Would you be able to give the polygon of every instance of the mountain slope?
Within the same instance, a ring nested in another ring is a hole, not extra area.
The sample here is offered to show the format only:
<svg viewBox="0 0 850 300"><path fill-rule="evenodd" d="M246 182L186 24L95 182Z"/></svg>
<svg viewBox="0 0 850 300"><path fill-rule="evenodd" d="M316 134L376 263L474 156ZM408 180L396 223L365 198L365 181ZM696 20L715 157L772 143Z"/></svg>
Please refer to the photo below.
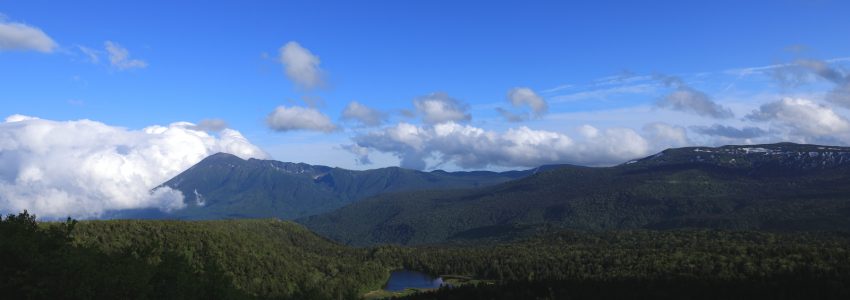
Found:
<svg viewBox="0 0 850 300"><path fill-rule="evenodd" d="M331 213L298 220L315 231L345 243L360 245L383 243L415 244L441 242L457 239L483 238L526 234L531 231L554 227L598 230L602 229L653 228L658 229L692 227L780 230L850 230L850 148L782 143L767 145L684 148L670 149L646 158L607 168L566 167L540 173L530 177L489 187L452 191L425 191L382 195L353 204Z"/></svg>
<svg viewBox="0 0 850 300"><path fill-rule="evenodd" d="M138 217L145 214L151 218L205 219L242 218L259 218L274 217L284 219L291 219L330 211L355 201L382 193L430 189L450 189L487 186L531 175L538 170L502 172L447 172L441 171L423 172L399 168L387 168L358 171L296 163L252 159L244 160L229 154L219 153L209 157L163 184L180 191L184 194L187 207L169 214L147 211L136 212L135 216L126 212L118 217Z"/></svg>

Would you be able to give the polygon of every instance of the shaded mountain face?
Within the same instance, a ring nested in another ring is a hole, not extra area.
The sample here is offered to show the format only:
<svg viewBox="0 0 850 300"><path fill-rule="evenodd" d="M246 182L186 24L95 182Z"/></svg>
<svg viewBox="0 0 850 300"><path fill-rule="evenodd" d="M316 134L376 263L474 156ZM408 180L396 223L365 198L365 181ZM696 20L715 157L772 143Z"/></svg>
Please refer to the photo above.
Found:
<svg viewBox="0 0 850 300"><path fill-rule="evenodd" d="M748 170L755 173L761 173L768 175L774 172L789 172L825 170L850 166L850 148L844 147L794 144L795 143L779 143L775 144L744 146L726 146L714 148L708 147L693 147L669 149L652 156L639 160L628 162L624 165L636 164L640 166L658 166L688 164L701 164L718 166L726 168Z"/></svg>
<svg viewBox="0 0 850 300"><path fill-rule="evenodd" d="M245 160L231 154L219 153L207 158L163 184L183 193L187 207L170 213L147 210L121 212L109 217L118 218L168 218L191 219L256 218L274 217L284 219L292 219L330 211L361 199L383 193L429 189L454 189L486 186L524 177L539 170L500 172L447 172L443 171L423 172L399 168L387 168L359 171L297 163L253 159Z"/></svg>
<svg viewBox="0 0 850 300"><path fill-rule="evenodd" d="M553 227L592 230L631 229L712 228L778 230L850 230L850 148L782 143L766 145L684 148L670 149L649 157L606 168L564 167L533 175L526 178L489 187L449 191L420 191L378 196L355 203L333 212L298 220L313 230L341 242L357 245L368 245L384 243L415 244L523 236Z"/></svg>

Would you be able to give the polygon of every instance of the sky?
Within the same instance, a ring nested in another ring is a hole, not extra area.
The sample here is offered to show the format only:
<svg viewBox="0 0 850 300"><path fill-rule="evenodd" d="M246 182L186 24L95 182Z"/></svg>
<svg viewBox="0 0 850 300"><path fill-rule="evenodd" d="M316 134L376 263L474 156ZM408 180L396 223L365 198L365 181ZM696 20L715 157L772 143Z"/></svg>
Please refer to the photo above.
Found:
<svg viewBox="0 0 850 300"><path fill-rule="evenodd" d="M146 206L180 208L179 195L145 192L208 155L222 150L241 156L360 169L394 166L425 170L522 169L556 162L595 166L614 165L671 147L789 142L850 145L850 17L850 2L829 0L727 1L591 1L584 3L553 1L133 1L107 2L0 1L0 119L0 205L23 208L35 200L47 214L97 215L105 210ZM98 188L82 186L81 177ZM82 204L95 208L73 210ZM68 199L56 206L55 198Z"/></svg>

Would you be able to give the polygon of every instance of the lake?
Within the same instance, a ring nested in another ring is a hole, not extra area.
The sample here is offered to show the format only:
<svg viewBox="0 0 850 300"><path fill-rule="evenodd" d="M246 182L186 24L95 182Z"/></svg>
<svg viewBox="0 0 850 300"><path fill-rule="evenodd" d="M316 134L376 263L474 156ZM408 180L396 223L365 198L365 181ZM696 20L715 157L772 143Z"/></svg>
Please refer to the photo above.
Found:
<svg viewBox="0 0 850 300"><path fill-rule="evenodd" d="M444 284L442 277L434 277L424 273L406 270L392 271L389 279L384 288L385 290L392 291L402 291L409 288L425 289L432 288L438 288Z"/></svg>

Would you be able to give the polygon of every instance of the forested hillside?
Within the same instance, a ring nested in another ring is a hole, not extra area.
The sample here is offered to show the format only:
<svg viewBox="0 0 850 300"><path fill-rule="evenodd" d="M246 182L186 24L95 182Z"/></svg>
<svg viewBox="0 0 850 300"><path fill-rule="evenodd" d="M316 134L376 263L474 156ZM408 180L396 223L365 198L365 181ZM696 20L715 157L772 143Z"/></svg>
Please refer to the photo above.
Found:
<svg viewBox="0 0 850 300"><path fill-rule="evenodd" d="M187 207L167 213L153 210L119 211L109 213L108 218L187 219L277 218L292 219L330 211L361 199L381 193L430 189L454 189L486 186L524 177L538 171L537 169L497 173L485 171L467 172L448 172L442 171L424 172L394 167L359 171L297 163L253 159L245 160L230 154L218 153L207 158L162 185L182 191ZM550 169L558 166L545 166L540 169Z"/></svg>
<svg viewBox="0 0 850 300"><path fill-rule="evenodd" d="M412 296L418 299L497 299L530 298L540 299L649 297L659 299L703 298L752 299L845 299L850 293L850 237L845 233L774 233L712 230L632 231L585 232L579 231L554 231L507 243L411 247L383 246L368 248L349 248L318 237L297 224L273 220L207 221L93 221L38 224L31 215L25 213L1 218L0 227L0 288L9 299L95 299L358 299L368 291L381 288L391 269L420 270L434 275L451 274L484 280L488 285L469 286Z"/></svg>
<svg viewBox="0 0 850 300"><path fill-rule="evenodd" d="M527 240L486 246L429 246L410 248L383 246L376 249L376 256L402 264L407 268L438 274L463 274L495 281L406 297L410 299L845 299L850 296L850 235L843 233L807 233L781 234L757 232L709 230L684 230L662 231L637 230L596 232L562 231L533 237Z"/></svg>
<svg viewBox="0 0 850 300"><path fill-rule="evenodd" d="M0 225L0 255L3 278L0 282L0 289L10 298L68 298L82 299L99 298L122 299L214 299L218 298L299 299L354 299L367 290L379 288L388 275L388 269L378 263L365 260L364 250L344 247L320 237L293 223L274 220L198 221L192 222L115 220L36 224L32 215L9 215Z"/></svg>
<svg viewBox="0 0 850 300"><path fill-rule="evenodd" d="M314 231L347 244L370 245L386 243L417 244L511 236L522 236L550 227L589 230L634 229L709 228L792 231L799 230L850 230L850 148L784 144L671 149L647 158L612 167L598 168L567 166L491 187L450 191L422 191L381 195L355 203L330 213L298 220Z"/></svg>

